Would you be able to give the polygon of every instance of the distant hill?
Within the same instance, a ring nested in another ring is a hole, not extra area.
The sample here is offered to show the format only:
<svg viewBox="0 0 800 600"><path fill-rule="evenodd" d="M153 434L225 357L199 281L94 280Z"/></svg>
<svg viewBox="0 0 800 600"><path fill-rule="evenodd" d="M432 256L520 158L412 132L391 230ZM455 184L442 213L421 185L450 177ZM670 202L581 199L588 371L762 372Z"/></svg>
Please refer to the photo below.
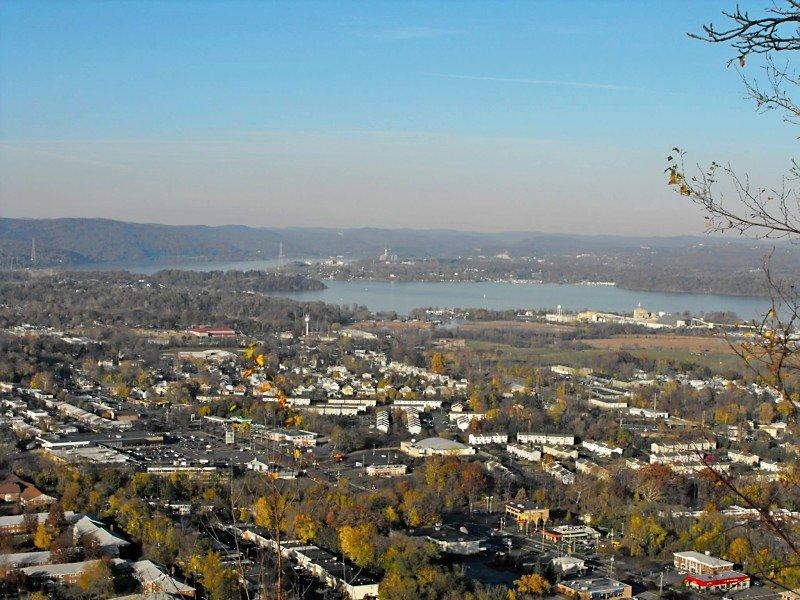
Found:
<svg viewBox="0 0 800 600"><path fill-rule="evenodd" d="M387 247L401 258L451 258L461 256L491 255L506 252L514 256L593 253L615 254L637 252L645 248L664 251L673 256L691 247L702 248L705 256L712 247L718 259L727 253L763 255L766 248L750 241L691 236L656 238L609 236L584 236L525 232L485 233L444 230L381 229L375 228L334 229L318 228L257 228L237 225L215 226L182 226L134 223L103 219L77 218L51 219L22 219L0 218L0 263L5 268L12 262L29 267L32 241L35 237L36 266L71 266L107 263L136 264L181 260L221 261L276 258L282 242L285 257L322 257L342 255L351 258L365 258L379 255Z"/></svg>

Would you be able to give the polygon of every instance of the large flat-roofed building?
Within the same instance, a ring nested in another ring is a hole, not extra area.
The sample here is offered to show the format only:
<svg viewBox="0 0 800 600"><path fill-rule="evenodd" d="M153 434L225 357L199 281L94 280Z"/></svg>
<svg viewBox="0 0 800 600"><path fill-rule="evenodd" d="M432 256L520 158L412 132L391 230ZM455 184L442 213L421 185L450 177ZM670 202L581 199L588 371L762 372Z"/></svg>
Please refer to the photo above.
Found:
<svg viewBox="0 0 800 600"><path fill-rule="evenodd" d="M544 538L554 542L563 541L569 541L583 539L599 539L600 533L592 527L579 525L575 526L571 525L564 525L550 528L543 531L542 535Z"/></svg>
<svg viewBox="0 0 800 600"><path fill-rule="evenodd" d="M719 573L709 574L689 574L684 579L684 584L688 587L704 591L724 591L745 589L750 587L750 576L744 573L733 571L724 571Z"/></svg>
<svg viewBox="0 0 800 600"><path fill-rule="evenodd" d="M540 507L538 504L531 502L521 502L511 501L506 503L505 508L505 512L519 523L531 522L535 523L546 522L549 518L549 509Z"/></svg>
<svg viewBox="0 0 800 600"><path fill-rule="evenodd" d="M469 455L475 454L475 449L471 447L455 441L436 437L431 437L416 442L406 441L402 441L400 445L400 450L413 457L420 457L436 455L450 455L454 456Z"/></svg>
<svg viewBox="0 0 800 600"><path fill-rule="evenodd" d="M421 537L435 544L441 551L449 554L462 555L470 555L477 554L484 550L485 538L481 536L468 533L465 528L463 531L450 526L438 526L434 527L422 528L408 532L413 537Z"/></svg>
<svg viewBox="0 0 800 600"><path fill-rule="evenodd" d="M706 554L694 551L673 552L674 562L674 566L677 570L692 574L716 574L731 571L735 563Z"/></svg>
<svg viewBox="0 0 800 600"><path fill-rule="evenodd" d="M365 471L368 476L387 477L401 476L406 474L408 469L407 465L403 464L395 464L377 465L373 464L366 467Z"/></svg>
<svg viewBox="0 0 800 600"><path fill-rule="evenodd" d="M279 442L288 442L300 447L308 447L315 446L318 435L314 432L293 429L281 428L275 428L267 431L263 433L263 437L268 440Z"/></svg>
<svg viewBox="0 0 800 600"><path fill-rule="evenodd" d="M591 578L563 581L555 585L556 591L569 597L576 598L580 600L610 600L616 598L628 598L632 597L632 586L613 579L604 577L602 578Z"/></svg>

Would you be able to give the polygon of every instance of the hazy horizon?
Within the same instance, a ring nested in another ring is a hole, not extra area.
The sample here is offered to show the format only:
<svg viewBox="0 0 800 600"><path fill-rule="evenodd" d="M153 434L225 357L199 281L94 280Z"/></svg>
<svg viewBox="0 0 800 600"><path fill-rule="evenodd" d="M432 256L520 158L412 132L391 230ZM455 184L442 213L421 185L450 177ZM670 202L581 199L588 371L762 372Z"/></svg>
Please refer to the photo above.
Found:
<svg viewBox="0 0 800 600"><path fill-rule="evenodd" d="M666 20L663 6L625 3L509 4L279 3L231 2L226 4L14 2L5 3L0 23L0 213L11 218L99 217L125 221L208 225L231 223L261 227L370 227L654 236L704 233L702 213L668 189L663 174L669 149L677 145L690 152L690 163L727 162L770 183L770 167L787 166L797 140L776 115L758 115L746 100L736 71L725 67L730 51L689 39L685 34L710 21L719 22L726 2L672 3Z"/></svg>

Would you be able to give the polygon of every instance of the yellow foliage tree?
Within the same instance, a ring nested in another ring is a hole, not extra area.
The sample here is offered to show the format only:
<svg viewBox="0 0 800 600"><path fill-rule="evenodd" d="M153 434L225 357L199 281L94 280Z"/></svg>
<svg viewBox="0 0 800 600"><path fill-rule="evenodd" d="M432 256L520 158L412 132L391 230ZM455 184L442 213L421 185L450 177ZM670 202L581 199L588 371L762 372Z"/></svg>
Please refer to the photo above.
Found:
<svg viewBox="0 0 800 600"><path fill-rule="evenodd" d="M300 513L295 516L294 523L294 531L298 538L305 543L315 538L318 531L318 525L308 514Z"/></svg>
<svg viewBox="0 0 800 600"><path fill-rule="evenodd" d="M49 550L56 536L54 532L47 527L44 523L40 523L35 530L33 538L33 542L36 547L41 550Z"/></svg>
<svg viewBox="0 0 800 600"><path fill-rule="evenodd" d="M547 595L550 590L550 584L545 578L535 572L534 574L524 575L519 579L515 580L516 590L517 594L522 594L539 597Z"/></svg>
<svg viewBox="0 0 800 600"><path fill-rule="evenodd" d="M431 366L430 368L431 372L438 374L443 374L445 371L445 363L443 355L440 353L434 353L431 358Z"/></svg>
<svg viewBox="0 0 800 600"><path fill-rule="evenodd" d="M374 563L376 549L372 542L372 538L374 534L374 529L372 523L364 523L354 526L346 525L340 528L339 533L339 537L340 547L344 555L361 567L368 567Z"/></svg>

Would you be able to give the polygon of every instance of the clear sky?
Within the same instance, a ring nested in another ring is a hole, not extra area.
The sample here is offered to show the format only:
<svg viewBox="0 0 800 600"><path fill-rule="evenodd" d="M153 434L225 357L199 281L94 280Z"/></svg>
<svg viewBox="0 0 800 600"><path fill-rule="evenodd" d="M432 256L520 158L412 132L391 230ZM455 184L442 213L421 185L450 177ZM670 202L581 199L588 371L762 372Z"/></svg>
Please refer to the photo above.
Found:
<svg viewBox="0 0 800 600"><path fill-rule="evenodd" d="M0 6L0 215L29 217L96 216L138 221L191 224L237 223L260 226L368 226L645 234L701 233L701 213L665 189L665 157L676 144L688 150L692 161L731 161L737 168L770 178L787 166L796 145L796 132L774 115L756 115L733 68L725 67L731 52L686 37L735 1L671 2L234 2L149 1L57 2L5 0Z"/></svg>

